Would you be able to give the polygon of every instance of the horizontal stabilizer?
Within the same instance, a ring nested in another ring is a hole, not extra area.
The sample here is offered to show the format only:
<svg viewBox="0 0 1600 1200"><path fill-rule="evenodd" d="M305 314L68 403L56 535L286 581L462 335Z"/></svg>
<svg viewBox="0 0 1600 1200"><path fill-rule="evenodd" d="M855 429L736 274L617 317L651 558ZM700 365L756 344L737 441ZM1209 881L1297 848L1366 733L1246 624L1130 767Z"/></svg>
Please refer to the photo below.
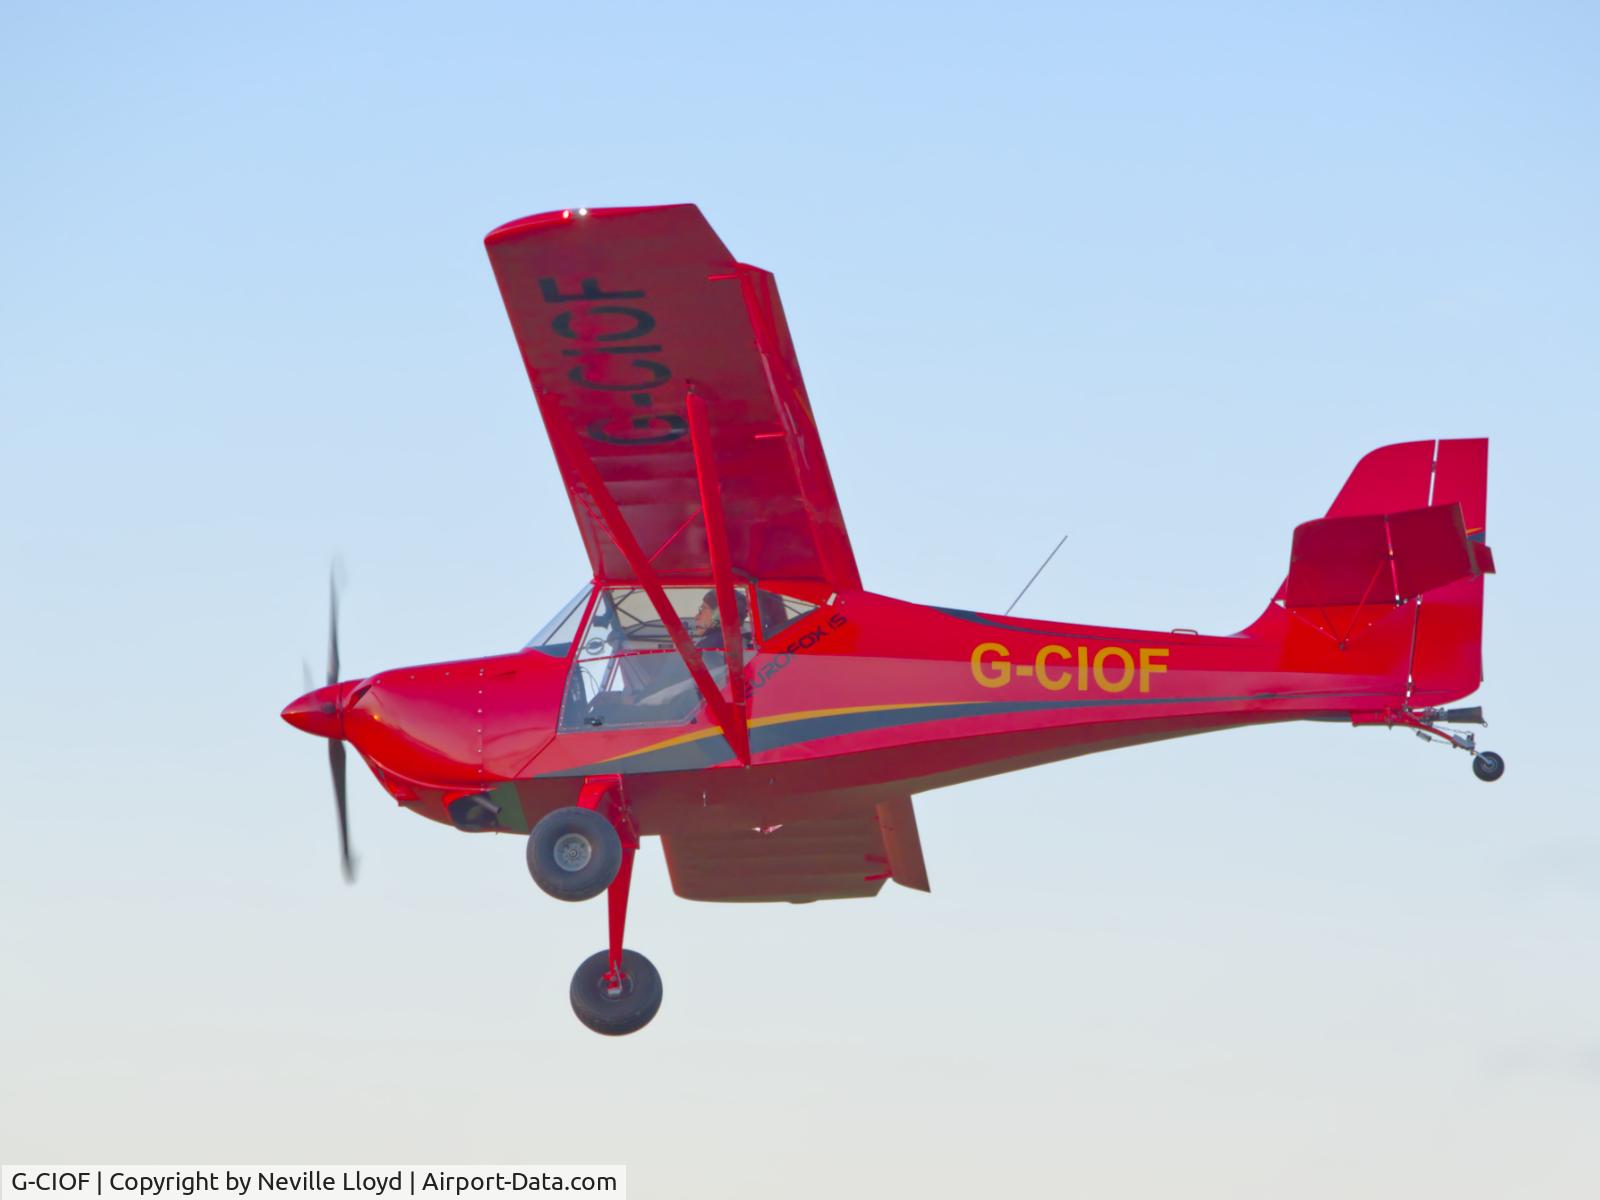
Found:
<svg viewBox="0 0 1600 1200"><path fill-rule="evenodd" d="M1290 567L1284 593L1285 604L1292 608L1397 604L1444 585L1479 575L1486 568L1493 571L1492 557L1469 539L1459 502L1393 513L1324 518L1304 523L1294 530Z"/></svg>

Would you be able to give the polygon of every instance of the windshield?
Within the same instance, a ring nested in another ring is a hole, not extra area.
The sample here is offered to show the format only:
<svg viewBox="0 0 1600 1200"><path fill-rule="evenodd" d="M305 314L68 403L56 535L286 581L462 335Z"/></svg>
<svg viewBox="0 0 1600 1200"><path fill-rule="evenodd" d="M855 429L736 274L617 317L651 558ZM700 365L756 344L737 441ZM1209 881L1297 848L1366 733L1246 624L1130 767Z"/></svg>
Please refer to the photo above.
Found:
<svg viewBox="0 0 1600 1200"><path fill-rule="evenodd" d="M569 653L592 591L592 584L587 584L533 636L523 649L537 650L555 657L564 658Z"/></svg>

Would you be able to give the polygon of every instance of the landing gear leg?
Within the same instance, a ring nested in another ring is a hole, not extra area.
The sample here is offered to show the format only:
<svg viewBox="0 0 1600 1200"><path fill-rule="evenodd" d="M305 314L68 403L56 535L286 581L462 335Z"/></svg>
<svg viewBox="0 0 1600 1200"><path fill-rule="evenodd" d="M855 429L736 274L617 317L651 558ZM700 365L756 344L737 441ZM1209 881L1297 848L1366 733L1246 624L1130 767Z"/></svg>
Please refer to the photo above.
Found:
<svg viewBox="0 0 1600 1200"><path fill-rule="evenodd" d="M1403 710L1392 713L1392 721L1414 728L1424 740L1438 739L1473 755L1472 764L1474 775L1482 782L1495 782L1505 773L1505 761L1499 754L1491 751L1478 751L1474 734L1469 732L1457 733L1439 727L1431 722L1440 719L1474 720L1483 724L1481 709L1465 710L1430 710L1419 713Z"/></svg>
<svg viewBox="0 0 1600 1200"><path fill-rule="evenodd" d="M620 867L614 880L608 890L608 955L605 982L608 989L619 986L623 975L621 964L628 903L631 886L631 878L636 851L635 847L625 847Z"/></svg>
<svg viewBox="0 0 1600 1200"><path fill-rule="evenodd" d="M630 815L621 799L620 783L610 793L613 798L608 815L617 826L622 844L620 864L607 890L608 910L608 948L587 958L573 976L569 995L572 1007L579 1020L592 1030L613 1037L635 1032L649 1023L659 1010L663 995L662 981L654 965L642 954L623 947L633 864L639 841Z"/></svg>

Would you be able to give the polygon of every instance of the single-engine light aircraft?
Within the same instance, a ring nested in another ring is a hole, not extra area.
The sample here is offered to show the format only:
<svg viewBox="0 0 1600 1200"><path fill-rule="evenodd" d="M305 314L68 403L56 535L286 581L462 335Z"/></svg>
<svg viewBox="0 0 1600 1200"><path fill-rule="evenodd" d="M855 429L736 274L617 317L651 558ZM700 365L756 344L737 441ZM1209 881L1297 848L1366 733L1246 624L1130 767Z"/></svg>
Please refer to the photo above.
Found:
<svg viewBox="0 0 1600 1200"><path fill-rule="evenodd" d="M1495 568L1485 537L1487 439L1422 440L1386 446L1363 457L1326 514L1293 530L1286 577L1256 621L1231 636L1080 625L909 603L864 590L772 274L735 260L695 205L551 211L492 230L485 242L594 576L520 651L339 680L335 604L327 683L282 710L290 725L328 739L344 866L350 875L344 745L352 745L400 806L461 831L524 834L531 877L550 896L573 902L608 894L609 944L578 967L569 994L578 1019L600 1034L630 1034L654 1018L663 994L657 968L623 941L634 856L644 835L660 836L674 892L696 901L806 901L875 896L886 881L928 890L912 796L963 782L1113 748L1247 725L1306 719L1411 729L1469 752L1478 779L1499 779L1505 764L1451 724L1482 724L1481 708L1445 709L1480 685L1483 576Z"/></svg>

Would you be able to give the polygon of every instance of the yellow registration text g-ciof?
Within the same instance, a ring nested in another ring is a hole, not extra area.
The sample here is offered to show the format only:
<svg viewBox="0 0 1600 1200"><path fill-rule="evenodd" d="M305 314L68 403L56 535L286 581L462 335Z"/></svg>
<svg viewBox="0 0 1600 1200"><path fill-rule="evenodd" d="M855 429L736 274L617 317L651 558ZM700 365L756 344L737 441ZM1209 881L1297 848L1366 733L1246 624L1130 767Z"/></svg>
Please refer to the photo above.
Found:
<svg viewBox="0 0 1600 1200"><path fill-rule="evenodd" d="M1135 651L1112 645L1099 647L1091 653L1089 647L1081 645L1074 649L1058 644L1045 645L1034 654L1032 662L1014 663L1009 647L997 642L984 642L975 647L970 660L973 677L982 686L992 688L1003 687L1019 679L1031 679L1047 691L1058 692L1071 688L1080 692L1087 691L1092 680L1097 691L1119 693L1128 689L1137 680L1139 693L1149 693L1151 676L1167 672L1167 648L1140 647Z"/></svg>

